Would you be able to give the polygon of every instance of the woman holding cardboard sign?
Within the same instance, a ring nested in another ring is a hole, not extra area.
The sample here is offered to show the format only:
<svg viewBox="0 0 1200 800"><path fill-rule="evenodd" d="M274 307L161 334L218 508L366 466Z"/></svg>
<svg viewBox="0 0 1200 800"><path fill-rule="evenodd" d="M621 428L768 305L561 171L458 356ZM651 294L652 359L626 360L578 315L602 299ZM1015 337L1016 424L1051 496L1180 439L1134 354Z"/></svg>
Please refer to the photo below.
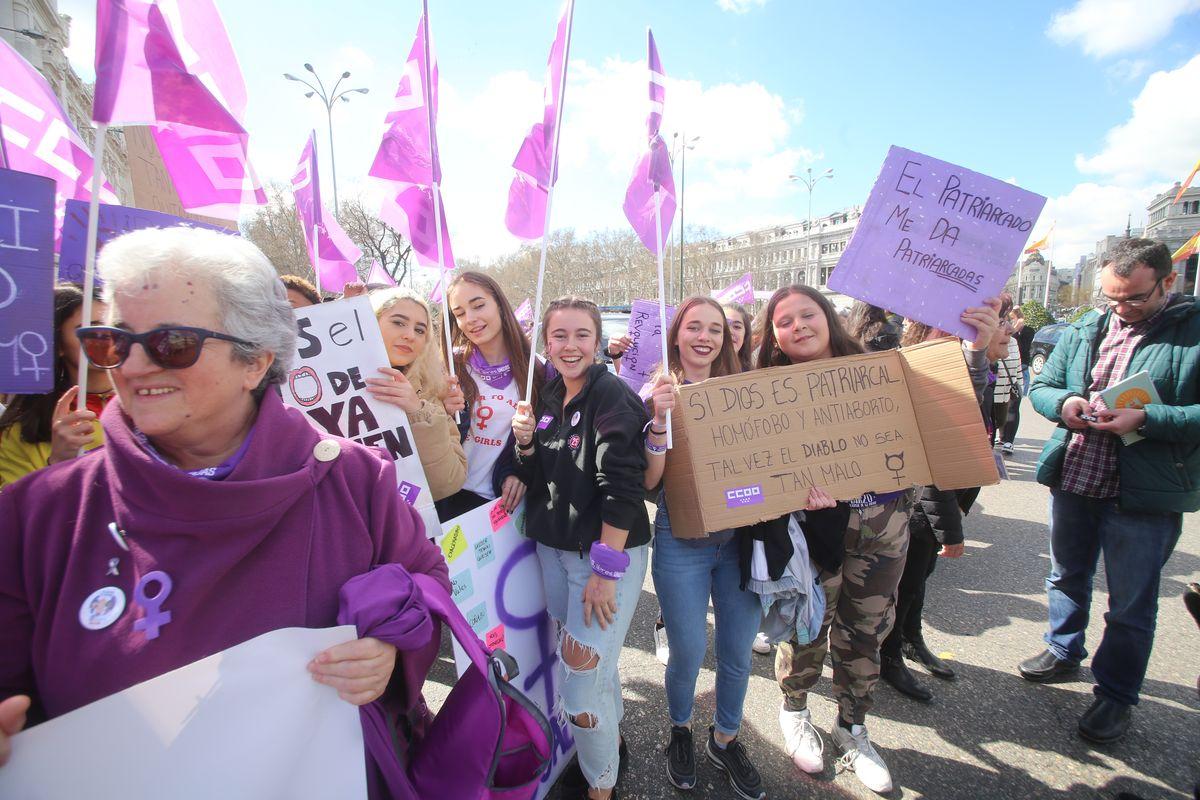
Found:
<svg viewBox="0 0 1200 800"><path fill-rule="evenodd" d="M548 611L560 624L559 666L563 703L577 747L579 766L595 800L612 798L619 771L619 725L623 716L618 660L640 593L647 564L650 529L643 502L646 461L643 429L648 419L640 398L597 361L601 329L600 313L594 302L567 297L549 303L542 328L547 355L559 374L542 388L535 414L529 402L520 403L512 424L516 447L517 475L528 485L526 535L535 541L546 593Z"/></svg>
<svg viewBox="0 0 1200 800"><path fill-rule="evenodd" d="M435 343L429 307L423 299L407 290L387 289L369 294L392 366L379 369L383 377L366 379L371 393L377 399L400 407L407 413L418 453L434 500L440 500L460 491L466 476L466 460L455 423L444 406L447 396L453 393L446 376L439 347Z"/></svg>

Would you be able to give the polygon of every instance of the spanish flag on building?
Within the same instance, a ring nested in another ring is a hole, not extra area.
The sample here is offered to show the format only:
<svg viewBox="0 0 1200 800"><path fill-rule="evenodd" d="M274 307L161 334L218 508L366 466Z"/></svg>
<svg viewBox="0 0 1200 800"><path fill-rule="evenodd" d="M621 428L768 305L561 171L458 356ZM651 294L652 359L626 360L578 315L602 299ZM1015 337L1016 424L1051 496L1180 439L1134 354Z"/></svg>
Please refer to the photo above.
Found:
<svg viewBox="0 0 1200 800"><path fill-rule="evenodd" d="M1172 203L1178 203L1184 192L1188 189L1198 172L1200 172L1200 160L1199 158L1190 173L1183 182Z"/></svg>
<svg viewBox="0 0 1200 800"><path fill-rule="evenodd" d="M1200 249L1200 231L1194 235L1172 255L1172 263L1176 263L1187 258Z"/></svg>
<svg viewBox="0 0 1200 800"><path fill-rule="evenodd" d="M1052 224L1051 228L1044 237L1028 247L1024 251L1025 254L1030 254L1038 252L1047 246L1051 235L1053 231L1054 225Z"/></svg>

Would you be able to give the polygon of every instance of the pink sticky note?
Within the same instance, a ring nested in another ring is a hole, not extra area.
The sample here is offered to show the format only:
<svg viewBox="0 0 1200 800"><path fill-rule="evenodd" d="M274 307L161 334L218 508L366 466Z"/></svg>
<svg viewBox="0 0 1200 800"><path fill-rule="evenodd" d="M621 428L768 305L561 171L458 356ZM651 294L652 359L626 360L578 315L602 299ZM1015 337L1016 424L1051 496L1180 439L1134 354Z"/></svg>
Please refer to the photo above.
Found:
<svg viewBox="0 0 1200 800"><path fill-rule="evenodd" d="M489 515L491 524L494 532L496 532L507 524L510 519L509 513L505 510L503 501L501 500L495 503L490 510Z"/></svg>
<svg viewBox="0 0 1200 800"><path fill-rule="evenodd" d="M503 624L499 624L485 634L485 644L490 650L505 649L505 633Z"/></svg>

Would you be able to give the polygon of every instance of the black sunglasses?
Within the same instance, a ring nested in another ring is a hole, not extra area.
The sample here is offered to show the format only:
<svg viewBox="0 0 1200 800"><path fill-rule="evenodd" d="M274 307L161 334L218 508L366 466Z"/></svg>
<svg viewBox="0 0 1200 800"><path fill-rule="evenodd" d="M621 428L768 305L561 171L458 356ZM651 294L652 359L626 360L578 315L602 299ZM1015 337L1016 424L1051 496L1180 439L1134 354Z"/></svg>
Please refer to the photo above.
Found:
<svg viewBox="0 0 1200 800"><path fill-rule="evenodd" d="M255 345L236 337L200 328L190 327L162 327L138 334L120 328L105 326L90 326L77 329L76 334L81 343L81 348L90 365L99 369L110 370L121 366L128 357L134 343L140 343L151 361L160 367L167 369L184 369L192 366L199 360L205 340L212 338L251 347Z"/></svg>

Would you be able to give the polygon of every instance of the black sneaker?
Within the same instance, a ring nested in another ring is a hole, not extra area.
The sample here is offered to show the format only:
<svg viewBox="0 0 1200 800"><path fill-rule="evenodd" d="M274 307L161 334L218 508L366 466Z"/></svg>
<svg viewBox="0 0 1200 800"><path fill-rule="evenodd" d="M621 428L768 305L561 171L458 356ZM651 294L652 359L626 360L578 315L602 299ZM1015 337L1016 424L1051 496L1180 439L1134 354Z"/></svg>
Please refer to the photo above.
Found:
<svg viewBox="0 0 1200 800"><path fill-rule="evenodd" d="M710 726L706 754L710 761L726 774L735 793L745 800L761 800L766 796L759 773L749 760L745 749L736 737L723 748L717 746L714 740L713 727Z"/></svg>
<svg viewBox="0 0 1200 800"><path fill-rule="evenodd" d="M697 780L697 769L695 757L693 738L690 728L672 725L670 740L666 751L668 780L677 788L683 790L690 790L695 787Z"/></svg>

